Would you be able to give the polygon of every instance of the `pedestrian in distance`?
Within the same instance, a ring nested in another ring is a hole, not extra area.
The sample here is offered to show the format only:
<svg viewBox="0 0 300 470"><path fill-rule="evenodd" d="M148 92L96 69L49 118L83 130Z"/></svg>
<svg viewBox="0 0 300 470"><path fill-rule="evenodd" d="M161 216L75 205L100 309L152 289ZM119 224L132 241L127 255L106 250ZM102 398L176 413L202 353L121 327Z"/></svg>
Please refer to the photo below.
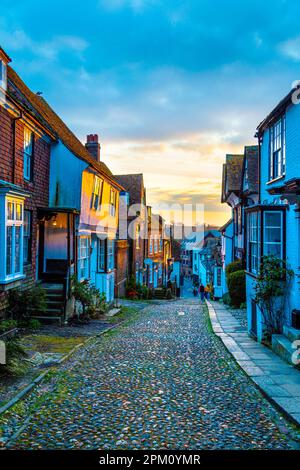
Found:
<svg viewBox="0 0 300 470"><path fill-rule="evenodd" d="M201 283L199 288L200 298L201 296L201 300L203 303L205 296L205 288L203 284Z"/></svg>

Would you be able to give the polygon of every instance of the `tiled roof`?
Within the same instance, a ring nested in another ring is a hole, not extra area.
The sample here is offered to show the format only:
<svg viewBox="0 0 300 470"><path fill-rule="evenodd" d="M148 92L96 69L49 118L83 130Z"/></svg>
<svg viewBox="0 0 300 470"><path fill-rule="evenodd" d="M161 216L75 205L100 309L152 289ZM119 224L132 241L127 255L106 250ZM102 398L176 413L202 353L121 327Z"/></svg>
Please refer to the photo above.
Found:
<svg viewBox="0 0 300 470"><path fill-rule="evenodd" d="M89 153L85 147L81 142L54 111L46 101L45 99L31 91L15 71L15 70L8 66L8 94L30 113L44 126L51 132L75 155L86 162L96 171L106 176L114 182L115 182L111 172L103 162L97 162Z"/></svg>
<svg viewBox="0 0 300 470"><path fill-rule="evenodd" d="M144 185L143 174L127 174L125 175L114 175L115 180L129 193L129 201L130 205L135 204L141 204L145 191Z"/></svg>
<svg viewBox="0 0 300 470"><path fill-rule="evenodd" d="M242 172L244 155L238 154L239 155L227 154L226 157L226 164L223 165L222 193L222 202L226 202L226 200L230 193L234 192L235 193L239 193L240 191L242 180Z"/></svg>
<svg viewBox="0 0 300 470"><path fill-rule="evenodd" d="M259 189L258 175L259 173L258 167L259 163L258 146L245 146L245 155L243 167L243 175L244 177L245 166L247 161L247 172L248 176L247 180L249 189L248 190L249 193L258 193Z"/></svg>

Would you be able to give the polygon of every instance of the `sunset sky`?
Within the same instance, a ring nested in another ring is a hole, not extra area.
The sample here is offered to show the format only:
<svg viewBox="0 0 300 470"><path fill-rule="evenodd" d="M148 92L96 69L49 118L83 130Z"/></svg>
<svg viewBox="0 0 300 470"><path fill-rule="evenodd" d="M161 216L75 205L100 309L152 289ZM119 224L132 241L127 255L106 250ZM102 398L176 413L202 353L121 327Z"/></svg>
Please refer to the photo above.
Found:
<svg viewBox="0 0 300 470"><path fill-rule="evenodd" d="M99 133L102 144L102 158L114 173L144 173L149 203L205 203L205 218L208 223L222 224L228 219L228 207L220 204L220 193L222 164L226 153L241 153L244 145L253 144L256 126L291 87L292 82L300 78L300 2L284 0L219 1L203 0L86 0L82 2L50 0L42 1L37 9L37 0L0 0L0 43L13 60L12 65L33 91L42 91L44 96L83 142L87 133Z"/></svg>

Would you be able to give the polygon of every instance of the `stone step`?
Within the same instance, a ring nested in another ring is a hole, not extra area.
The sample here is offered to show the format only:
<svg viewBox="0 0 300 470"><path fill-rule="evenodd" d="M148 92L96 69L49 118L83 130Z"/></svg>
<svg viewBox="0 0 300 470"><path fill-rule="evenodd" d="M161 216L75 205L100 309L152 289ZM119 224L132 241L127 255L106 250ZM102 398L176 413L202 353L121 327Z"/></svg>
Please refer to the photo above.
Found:
<svg viewBox="0 0 300 470"><path fill-rule="evenodd" d="M284 326L283 329L283 333L289 340L292 344L295 341L300 340L300 330L294 329L296 328Z"/></svg>
<svg viewBox="0 0 300 470"><path fill-rule="evenodd" d="M287 362L292 365L294 365L292 361L292 355L293 355L295 351L296 350L292 348L292 344L286 336L277 334L272 336L272 349L276 354Z"/></svg>
<svg viewBox="0 0 300 470"><path fill-rule="evenodd" d="M59 291L63 291L63 286L62 284L54 283L45 283L41 284L41 287L47 291L49 290L52 291L52 290Z"/></svg>

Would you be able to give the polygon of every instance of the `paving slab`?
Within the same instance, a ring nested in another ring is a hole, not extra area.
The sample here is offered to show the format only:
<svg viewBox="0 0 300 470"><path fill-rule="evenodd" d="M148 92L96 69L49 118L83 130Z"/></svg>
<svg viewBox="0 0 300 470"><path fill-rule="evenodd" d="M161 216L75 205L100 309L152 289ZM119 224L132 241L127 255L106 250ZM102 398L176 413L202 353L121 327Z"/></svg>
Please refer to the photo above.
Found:
<svg viewBox="0 0 300 470"><path fill-rule="evenodd" d="M214 328L222 328L223 332L221 339L226 347L236 360L239 365L268 398L273 403L278 407L296 424L300 424L300 372L292 366L288 364L278 357L274 352L263 345L255 341L249 336L246 337L247 331L245 327L240 324L240 329L245 331L235 331L237 321L232 315L231 311L223 306L219 306L218 302L208 302L211 318L213 318Z"/></svg>

